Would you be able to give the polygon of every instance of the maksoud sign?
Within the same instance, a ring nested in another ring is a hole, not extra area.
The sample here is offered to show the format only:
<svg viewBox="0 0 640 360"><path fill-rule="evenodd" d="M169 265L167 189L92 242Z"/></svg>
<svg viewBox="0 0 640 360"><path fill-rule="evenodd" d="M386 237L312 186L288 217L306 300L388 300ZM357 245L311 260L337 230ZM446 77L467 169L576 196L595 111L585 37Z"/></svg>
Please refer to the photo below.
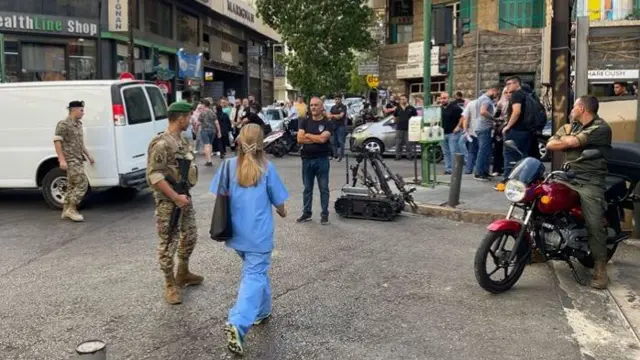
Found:
<svg viewBox="0 0 640 360"><path fill-rule="evenodd" d="M129 0L108 0L108 30L114 32L124 32L128 31L128 12Z"/></svg>
<svg viewBox="0 0 640 360"><path fill-rule="evenodd" d="M255 20L256 15L254 10L247 4L240 2L229 0L225 0L225 15L237 21L249 26L254 27L256 18Z"/></svg>
<svg viewBox="0 0 640 360"><path fill-rule="evenodd" d="M17 32L47 34L69 35L83 37L96 37L98 34L98 26L97 21L88 19L64 17L48 15L40 15L5 12L0 12L0 32Z"/></svg>

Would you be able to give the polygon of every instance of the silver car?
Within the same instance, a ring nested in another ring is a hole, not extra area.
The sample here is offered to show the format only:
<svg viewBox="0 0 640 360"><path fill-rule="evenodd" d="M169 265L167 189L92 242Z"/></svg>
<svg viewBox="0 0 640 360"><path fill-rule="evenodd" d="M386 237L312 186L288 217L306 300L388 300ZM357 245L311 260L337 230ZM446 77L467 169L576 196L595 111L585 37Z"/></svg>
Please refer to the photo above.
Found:
<svg viewBox="0 0 640 360"><path fill-rule="evenodd" d="M376 122L361 125L355 128L349 138L349 143L350 149L360 148L361 147L370 151L379 152L383 154L390 155L396 153L395 143L396 133L396 127L393 116L388 116ZM437 162L442 161L443 157L442 151L439 145L430 146L430 151L433 151ZM416 147L416 153L421 152L419 143Z"/></svg>
<svg viewBox="0 0 640 360"><path fill-rule="evenodd" d="M283 108L274 106L269 106L262 109L266 121L268 121L271 127L272 131L282 130L284 125L283 125L285 117L285 113Z"/></svg>

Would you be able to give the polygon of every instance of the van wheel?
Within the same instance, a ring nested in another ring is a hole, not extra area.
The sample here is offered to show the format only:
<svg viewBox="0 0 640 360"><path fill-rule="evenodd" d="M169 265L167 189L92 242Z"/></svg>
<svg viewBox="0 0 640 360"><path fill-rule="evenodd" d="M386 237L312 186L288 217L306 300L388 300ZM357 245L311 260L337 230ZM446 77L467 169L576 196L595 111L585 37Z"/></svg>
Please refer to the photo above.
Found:
<svg viewBox="0 0 640 360"><path fill-rule="evenodd" d="M57 167L48 172L43 179L42 186L42 192L44 199L48 206L55 210L59 210L63 208L67 187L67 179L66 172ZM91 189L88 187L87 191L83 197L83 201L77 206L81 207L86 202L87 196Z"/></svg>

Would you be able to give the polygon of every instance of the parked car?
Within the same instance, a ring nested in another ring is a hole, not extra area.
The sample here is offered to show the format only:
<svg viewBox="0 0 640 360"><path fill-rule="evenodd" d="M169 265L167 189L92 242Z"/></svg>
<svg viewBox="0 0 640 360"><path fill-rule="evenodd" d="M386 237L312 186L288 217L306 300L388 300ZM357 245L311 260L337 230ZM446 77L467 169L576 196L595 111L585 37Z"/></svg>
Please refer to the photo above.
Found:
<svg viewBox="0 0 640 360"><path fill-rule="evenodd" d="M284 125L283 122L286 117L285 112L283 108L278 106L268 106L263 109L263 113L266 121L268 121L271 127L272 131L282 130Z"/></svg>
<svg viewBox="0 0 640 360"><path fill-rule="evenodd" d="M542 162L546 162L551 161L551 154L546 150L546 145L548 141L552 135L552 131L553 121L547 121L544 128L542 132L542 136L539 136L537 140L538 142L538 146Z"/></svg>
<svg viewBox="0 0 640 360"><path fill-rule="evenodd" d="M351 150L362 147L370 151L374 151L379 152L384 155L395 155L396 151L395 146L396 126L391 115L379 121L361 125L355 128L349 139L349 145ZM443 160L443 154L440 145L437 144L429 148L434 153L437 164ZM421 152L419 143L416 147L416 153Z"/></svg>

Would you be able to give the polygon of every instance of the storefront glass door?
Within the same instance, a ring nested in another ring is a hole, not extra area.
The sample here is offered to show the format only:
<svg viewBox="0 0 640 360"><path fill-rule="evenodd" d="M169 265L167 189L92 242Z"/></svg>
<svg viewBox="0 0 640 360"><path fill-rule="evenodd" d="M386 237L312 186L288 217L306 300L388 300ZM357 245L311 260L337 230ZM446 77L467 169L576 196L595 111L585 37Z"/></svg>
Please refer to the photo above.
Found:
<svg viewBox="0 0 640 360"><path fill-rule="evenodd" d="M34 44L22 43L22 81L53 81L66 80L66 50L65 46L56 45Z"/></svg>

